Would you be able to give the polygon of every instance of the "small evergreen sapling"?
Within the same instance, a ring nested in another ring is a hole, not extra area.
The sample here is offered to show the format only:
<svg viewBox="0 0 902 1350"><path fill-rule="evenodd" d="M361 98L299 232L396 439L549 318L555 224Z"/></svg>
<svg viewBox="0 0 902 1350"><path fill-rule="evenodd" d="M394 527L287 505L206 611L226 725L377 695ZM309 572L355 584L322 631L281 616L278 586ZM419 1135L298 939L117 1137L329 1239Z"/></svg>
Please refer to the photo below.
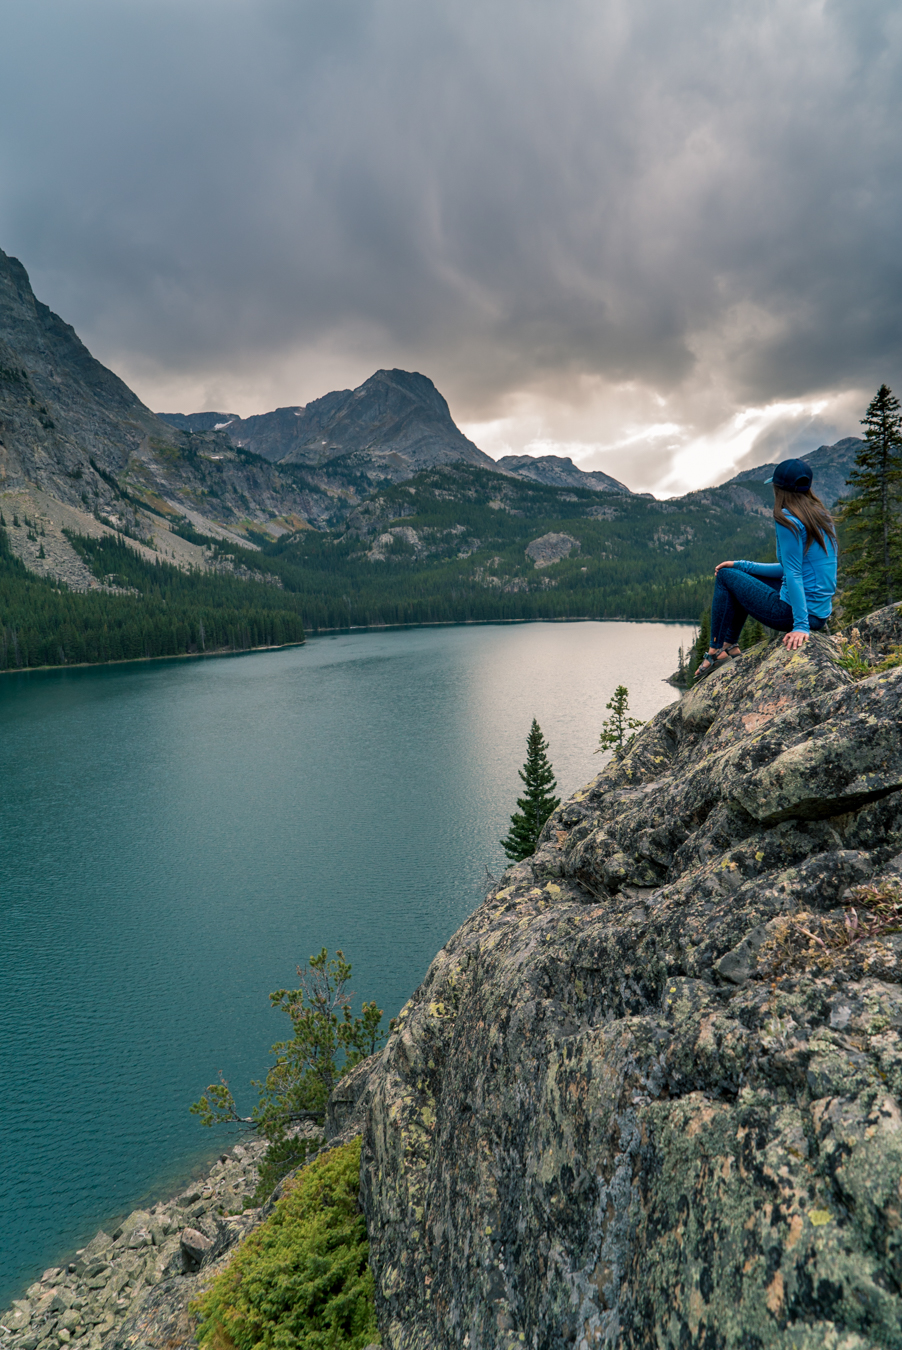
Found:
<svg viewBox="0 0 902 1350"><path fill-rule="evenodd" d="M699 632L689 657L688 670L690 681L694 680L695 671L702 662L711 644L710 610L706 608L701 614L699 622Z"/></svg>
<svg viewBox="0 0 902 1350"><path fill-rule="evenodd" d="M507 856L517 862L534 854L542 827L561 801L553 795L557 783L547 755L548 748L538 723L534 717L527 739L527 758L522 769L518 771L526 790L523 797L517 799L518 810L512 813L509 834L501 842Z"/></svg>
<svg viewBox="0 0 902 1350"><path fill-rule="evenodd" d="M627 686L619 685L606 707L613 714L603 722L596 753L613 750L618 760L626 753L635 738L635 732L646 723L629 716L628 691Z"/></svg>

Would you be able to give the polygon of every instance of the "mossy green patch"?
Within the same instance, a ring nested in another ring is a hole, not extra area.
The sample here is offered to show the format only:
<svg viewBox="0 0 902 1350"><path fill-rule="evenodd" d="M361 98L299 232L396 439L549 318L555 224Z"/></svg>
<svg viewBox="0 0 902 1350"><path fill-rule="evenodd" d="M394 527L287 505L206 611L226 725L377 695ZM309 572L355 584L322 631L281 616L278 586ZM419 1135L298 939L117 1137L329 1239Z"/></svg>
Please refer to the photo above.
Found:
<svg viewBox="0 0 902 1350"><path fill-rule="evenodd" d="M203 1319L196 1334L199 1343L214 1350L251 1350L262 1345L277 1350L359 1350L379 1339L375 1315L373 1281L369 1268L367 1233L358 1202L360 1157L360 1139L322 1155L298 1174L265 1222L242 1244L235 1256L194 1307Z"/></svg>

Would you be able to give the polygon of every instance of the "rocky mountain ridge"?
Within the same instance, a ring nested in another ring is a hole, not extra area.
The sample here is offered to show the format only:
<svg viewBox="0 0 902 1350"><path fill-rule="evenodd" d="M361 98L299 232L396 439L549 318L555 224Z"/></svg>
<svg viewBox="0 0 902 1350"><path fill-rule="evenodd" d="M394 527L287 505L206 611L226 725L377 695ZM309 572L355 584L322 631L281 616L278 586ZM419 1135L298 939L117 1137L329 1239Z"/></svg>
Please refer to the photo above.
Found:
<svg viewBox="0 0 902 1350"><path fill-rule="evenodd" d="M630 489L609 474L579 470L568 457L512 455L494 461L464 436L454 422L446 401L429 379L417 372L381 369L355 390L334 391L305 405L288 407L243 419L234 414L207 412L193 414L161 413L160 418L183 430L199 432L218 430L226 432L233 443L277 463L301 463L323 470L359 470L376 482L399 481L440 464L468 463L555 487L630 494Z"/></svg>
<svg viewBox="0 0 902 1350"><path fill-rule="evenodd" d="M833 507L846 492L846 479L854 464L856 454L863 441L856 437L846 437L831 445L823 445L801 457L809 463L815 475L813 489L829 507ZM771 475L776 467L776 461L742 471L728 481L732 483L763 482Z"/></svg>
<svg viewBox="0 0 902 1350"><path fill-rule="evenodd" d="M463 462L494 468L494 461L464 436L452 419L448 405L431 380L417 372L379 369L357 389L333 391L303 406L286 407L245 419L212 413L186 415L160 414L166 421L195 430L217 427L236 445L277 463L359 473L377 482L403 480L420 471L441 464Z"/></svg>
<svg viewBox="0 0 902 1350"><path fill-rule="evenodd" d="M496 473L496 467L454 424L445 401L427 377L404 371L379 371L357 390L333 392L301 409L287 409L243 422L226 414L170 415L168 422L152 413L123 382L93 357L71 327L35 298L23 264L0 251L0 491L11 514L41 520L46 544L29 549L31 532L11 535L12 548L30 568L83 588L95 585L68 544L66 528L83 533L122 532L183 566L209 567L206 551L191 540L191 534L255 549L259 542L312 526L319 530L338 525L381 484L408 479L424 466L477 465Z"/></svg>
<svg viewBox="0 0 902 1350"><path fill-rule="evenodd" d="M618 480L600 471L585 471L578 468L569 457L550 455L539 456L521 455L502 456L496 463L496 468L545 485L566 488L584 488L600 492L632 495L631 490Z"/></svg>
<svg viewBox="0 0 902 1350"><path fill-rule="evenodd" d="M325 523L335 514L337 497L295 467L277 468L235 445L220 432L185 433L157 418L120 379L93 357L70 326L35 298L22 263L0 251L0 493L40 491L67 505L149 538L154 518L176 523L184 518L213 523L212 535L262 524L276 534L301 522ZM357 501L356 493L342 487L343 497Z"/></svg>

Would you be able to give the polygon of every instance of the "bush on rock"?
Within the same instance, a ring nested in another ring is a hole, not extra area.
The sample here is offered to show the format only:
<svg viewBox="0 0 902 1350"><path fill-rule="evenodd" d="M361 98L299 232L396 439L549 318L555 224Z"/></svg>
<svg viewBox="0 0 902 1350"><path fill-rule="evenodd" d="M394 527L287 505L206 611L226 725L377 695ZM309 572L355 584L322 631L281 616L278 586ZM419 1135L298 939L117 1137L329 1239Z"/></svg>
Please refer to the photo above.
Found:
<svg viewBox="0 0 902 1350"><path fill-rule="evenodd" d="M360 1156L360 1138L316 1158L291 1182L265 1223L248 1237L229 1264L194 1307L203 1319L196 1334L200 1344L214 1350L250 1350L261 1345L277 1350L360 1350L379 1339L375 1315L373 1281L368 1265L368 1245L365 1222L358 1203Z"/></svg>

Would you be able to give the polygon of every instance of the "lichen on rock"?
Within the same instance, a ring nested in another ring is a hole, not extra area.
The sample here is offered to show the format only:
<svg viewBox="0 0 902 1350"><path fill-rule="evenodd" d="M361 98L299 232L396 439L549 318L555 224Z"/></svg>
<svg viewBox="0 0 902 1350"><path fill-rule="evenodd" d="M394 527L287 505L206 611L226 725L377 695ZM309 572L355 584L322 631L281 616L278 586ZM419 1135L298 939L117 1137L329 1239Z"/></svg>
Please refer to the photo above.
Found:
<svg viewBox="0 0 902 1350"><path fill-rule="evenodd" d="M837 664L835 644L818 634L799 653L764 643L656 715L626 754L551 816L534 857L513 867L441 952L403 1013L368 1086L361 1179L383 1340L393 1350L557 1350L564 1347L764 1347L845 1350L902 1345L902 934L860 926L834 951L803 943L782 966L773 956L780 934L803 913L840 928L854 893L895 883L902 865L902 668L855 683Z"/></svg>

